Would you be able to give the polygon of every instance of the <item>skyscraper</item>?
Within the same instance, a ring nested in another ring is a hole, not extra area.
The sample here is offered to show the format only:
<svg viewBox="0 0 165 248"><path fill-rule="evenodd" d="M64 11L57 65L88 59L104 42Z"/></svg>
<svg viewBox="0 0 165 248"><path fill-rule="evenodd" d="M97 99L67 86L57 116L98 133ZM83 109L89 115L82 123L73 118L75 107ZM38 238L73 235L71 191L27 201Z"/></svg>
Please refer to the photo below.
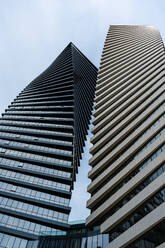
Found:
<svg viewBox="0 0 165 248"><path fill-rule="evenodd" d="M91 213L86 222L87 226L101 225L101 233L109 233L109 245L105 247L116 248L123 247L136 248L144 248L165 247L165 159L164 155L165 145L164 127L165 107L164 101L165 89L165 55L164 46L159 32L154 26L133 26L113 25L109 29L104 46L101 60L96 89L95 108L92 132L93 136L91 140L93 146L90 151L93 156L90 160L90 164L92 168L89 173L89 177L92 181L88 187L91 197L87 203L87 207L91 209Z"/></svg>
<svg viewBox="0 0 165 248"><path fill-rule="evenodd" d="M68 217L70 210L69 203L71 196L71 192L80 161L86 136L91 113L95 90L97 71L95 67L71 42L49 67L26 87L11 104L0 119L0 247L17 248L25 248L27 244L27 239L35 239L41 234L46 234L55 233L59 230L67 230L68 226Z"/></svg>

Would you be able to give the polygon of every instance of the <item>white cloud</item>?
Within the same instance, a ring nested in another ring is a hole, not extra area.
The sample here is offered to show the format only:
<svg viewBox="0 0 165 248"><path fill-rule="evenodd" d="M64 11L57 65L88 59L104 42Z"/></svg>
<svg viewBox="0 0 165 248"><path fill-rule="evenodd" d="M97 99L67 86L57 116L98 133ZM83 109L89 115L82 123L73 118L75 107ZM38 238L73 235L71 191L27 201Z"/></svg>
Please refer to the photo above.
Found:
<svg viewBox="0 0 165 248"><path fill-rule="evenodd" d="M90 179L88 179L88 171L90 170L90 166L88 165L88 161L91 156L89 153L89 150L91 146L90 140L91 134L90 131L87 137L87 141L85 143L85 147L81 162L81 166L79 168L79 172L77 175L76 181L74 186L74 190L72 194L71 202L70 206L71 204L72 209L69 218L70 221L75 220L85 220L87 216L88 216L90 212L86 207L86 202L88 198L89 200L90 195L91 194L87 193L87 186L90 182Z"/></svg>

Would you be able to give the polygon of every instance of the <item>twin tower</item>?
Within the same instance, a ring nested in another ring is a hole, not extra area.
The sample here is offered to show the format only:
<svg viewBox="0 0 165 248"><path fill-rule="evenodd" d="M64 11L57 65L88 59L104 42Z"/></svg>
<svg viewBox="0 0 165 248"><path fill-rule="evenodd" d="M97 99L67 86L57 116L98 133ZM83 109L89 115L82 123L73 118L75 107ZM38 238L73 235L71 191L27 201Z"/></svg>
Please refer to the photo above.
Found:
<svg viewBox="0 0 165 248"><path fill-rule="evenodd" d="M104 44L99 71L71 42L49 67L26 87L8 107L0 119L0 247L8 248L165 248L165 242L165 141L164 130L165 104L164 100L165 90L165 49L159 32L154 26L134 26L112 25L109 30ZM91 213L86 220L86 225L81 223L73 224L68 223L68 217L71 209L69 205L73 188L81 158L94 103L93 122L91 144L92 142L89 177L91 181L87 189L91 196L87 203Z"/></svg>

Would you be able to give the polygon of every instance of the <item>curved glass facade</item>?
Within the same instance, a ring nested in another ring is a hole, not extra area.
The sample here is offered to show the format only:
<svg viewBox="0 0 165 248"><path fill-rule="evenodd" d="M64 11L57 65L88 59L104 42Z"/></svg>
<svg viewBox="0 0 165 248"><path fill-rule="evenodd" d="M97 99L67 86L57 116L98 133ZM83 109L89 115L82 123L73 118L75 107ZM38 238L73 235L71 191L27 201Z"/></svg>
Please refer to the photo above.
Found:
<svg viewBox="0 0 165 248"><path fill-rule="evenodd" d="M15 247L24 248L28 240L35 240L44 233L55 233L67 230L69 226L68 221L68 217L71 209L69 206L73 187L84 146L92 109L96 83L97 69L71 42L50 66L27 86L7 108L0 119L0 232L3 233L0 242L0 247L6 247L11 248Z"/></svg>

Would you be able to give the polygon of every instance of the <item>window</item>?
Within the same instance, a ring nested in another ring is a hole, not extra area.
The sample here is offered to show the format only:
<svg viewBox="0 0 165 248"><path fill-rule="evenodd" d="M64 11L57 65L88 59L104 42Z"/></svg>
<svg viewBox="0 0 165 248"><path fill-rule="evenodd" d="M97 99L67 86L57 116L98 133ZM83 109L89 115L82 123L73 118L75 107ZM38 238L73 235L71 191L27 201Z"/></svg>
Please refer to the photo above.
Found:
<svg viewBox="0 0 165 248"><path fill-rule="evenodd" d="M17 186L13 185L11 189L11 191L15 192L17 188Z"/></svg>
<svg viewBox="0 0 165 248"><path fill-rule="evenodd" d="M24 163L20 163L19 162L18 167L23 167Z"/></svg>

